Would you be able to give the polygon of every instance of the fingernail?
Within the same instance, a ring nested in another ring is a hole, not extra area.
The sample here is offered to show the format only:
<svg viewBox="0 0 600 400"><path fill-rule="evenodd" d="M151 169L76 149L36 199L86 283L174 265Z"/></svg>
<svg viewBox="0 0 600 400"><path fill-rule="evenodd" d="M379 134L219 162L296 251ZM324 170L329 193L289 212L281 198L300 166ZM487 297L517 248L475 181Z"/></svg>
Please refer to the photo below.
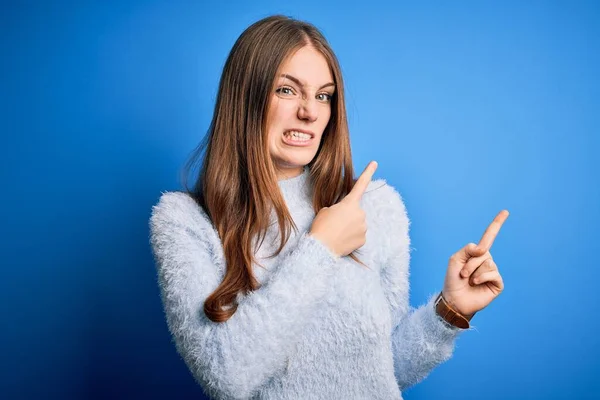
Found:
<svg viewBox="0 0 600 400"><path fill-rule="evenodd" d="M466 269L462 269L460 273L463 278L467 276L467 271Z"/></svg>

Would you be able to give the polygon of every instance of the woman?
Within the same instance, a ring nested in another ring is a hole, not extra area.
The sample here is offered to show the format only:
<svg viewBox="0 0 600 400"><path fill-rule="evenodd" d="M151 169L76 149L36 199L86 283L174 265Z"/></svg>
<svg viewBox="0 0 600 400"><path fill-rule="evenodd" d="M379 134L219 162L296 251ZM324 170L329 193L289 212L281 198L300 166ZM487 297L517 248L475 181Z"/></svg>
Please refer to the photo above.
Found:
<svg viewBox="0 0 600 400"><path fill-rule="evenodd" d="M311 24L275 15L252 24L237 40L225 64L210 130L195 157L206 151L196 185L185 193L164 193L151 214L151 239L167 321L178 351L208 396L221 399L400 399L402 390L426 377L435 366L451 357L456 337L469 326L468 320L501 293L504 284L489 251L494 238L508 214L505 210L496 218L478 245L471 243L451 257L442 291L416 310L409 307L409 221L400 195L383 180L370 181L378 164L371 162L355 182L345 109L343 81L337 59L320 32Z"/></svg>

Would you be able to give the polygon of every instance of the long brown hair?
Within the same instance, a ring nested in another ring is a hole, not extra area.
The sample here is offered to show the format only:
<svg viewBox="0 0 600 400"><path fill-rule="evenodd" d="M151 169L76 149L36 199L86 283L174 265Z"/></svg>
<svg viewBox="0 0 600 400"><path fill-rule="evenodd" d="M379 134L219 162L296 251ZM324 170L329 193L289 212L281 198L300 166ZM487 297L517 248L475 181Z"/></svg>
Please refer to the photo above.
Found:
<svg viewBox="0 0 600 400"><path fill-rule="evenodd" d="M249 26L237 40L228 56L221 77L213 117L207 134L185 166L185 182L193 166L198 164L203 152L205 153L195 185L190 189L185 185L188 194L204 209L217 231L222 242L226 264L226 271L223 281L205 301L204 310L208 318L216 322L226 322L237 310L236 297L239 292L246 293L258 289L259 285L252 271L254 256L254 239L264 240L273 209L277 216L281 240L279 247L271 257L280 253L289 238L292 228L298 231L279 189L275 168L269 154L266 124L266 117L279 66L298 49L309 44L322 54L329 64L336 87L331 103L331 116L323 134L319 149L308 167L314 190L312 202L315 213L340 201L351 189L355 183L344 98L344 87L339 63L327 41L317 28L311 24L284 16L277 15L265 18ZM353 252L349 257L362 264Z"/></svg>

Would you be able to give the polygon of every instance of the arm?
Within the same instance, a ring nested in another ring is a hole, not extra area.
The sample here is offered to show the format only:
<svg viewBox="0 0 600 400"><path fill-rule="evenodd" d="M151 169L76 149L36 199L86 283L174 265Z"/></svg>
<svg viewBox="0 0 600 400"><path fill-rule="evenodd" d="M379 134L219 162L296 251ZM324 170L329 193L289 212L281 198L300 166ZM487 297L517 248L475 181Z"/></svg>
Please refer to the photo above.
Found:
<svg viewBox="0 0 600 400"><path fill-rule="evenodd" d="M191 198L184 194L170 194L166 193L154 208L150 221L152 249L157 265L159 283L168 325L178 350L196 379L210 395L221 398L247 398L273 375L285 367L288 355L292 352L304 326L317 306L319 301L328 291L327 281L338 267L337 258L324 244L306 233L302 235L295 249L280 258L276 271L262 287L241 299L234 315L225 323L215 323L208 319L203 312L204 301L216 288L220 282L218 270L224 266L214 265L209 236L218 237L207 218L202 215Z"/></svg>
<svg viewBox="0 0 600 400"><path fill-rule="evenodd" d="M462 330L448 325L435 313L434 302L437 293L431 296L425 304L415 310L409 306L409 270L410 252L409 221L403 201L393 187L386 185L382 194L378 214L386 217L380 221L382 232L389 232L383 239L383 263L381 273L382 286L392 314L392 347L396 379L401 390L417 383L422 380L437 366L451 357L454 347L456 338Z"/></svg>

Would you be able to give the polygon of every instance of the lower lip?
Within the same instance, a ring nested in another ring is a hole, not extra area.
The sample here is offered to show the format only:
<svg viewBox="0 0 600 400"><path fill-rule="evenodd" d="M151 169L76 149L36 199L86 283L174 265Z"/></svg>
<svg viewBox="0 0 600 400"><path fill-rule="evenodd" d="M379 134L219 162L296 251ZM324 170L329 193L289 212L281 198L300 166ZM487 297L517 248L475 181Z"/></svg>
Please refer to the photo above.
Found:
<svg viewBox="0 0 600 400"><path fill-rule="evenodd" d="M284 143L291 146L302 147L306 147L311 145L314 139L315 138L312 138L308 140L300 142L298 141L294 141L290 139L285 135L283 135L283 139Z"/></svg>

